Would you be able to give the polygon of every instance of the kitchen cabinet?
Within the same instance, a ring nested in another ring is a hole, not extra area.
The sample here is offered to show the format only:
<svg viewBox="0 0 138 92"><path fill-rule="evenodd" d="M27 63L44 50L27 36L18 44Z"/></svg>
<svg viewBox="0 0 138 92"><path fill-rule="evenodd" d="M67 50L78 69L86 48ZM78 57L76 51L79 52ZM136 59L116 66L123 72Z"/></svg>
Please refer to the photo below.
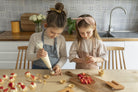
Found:
<svg viewBox="0 0 138 92"><path fill-rule="evenodd" d="M128 69L137 69L138 71L138 41L130 41L132 42L128 41L125 41L125 57L127 68Z"/></svg>
<svg viewBox="0 0 138 92"><path fill-rule="evenodd" d="M28 41L0 41L0 69L14 69L16 64L16 62L18 51L17 47L19 46L28 45Z"/></svg>

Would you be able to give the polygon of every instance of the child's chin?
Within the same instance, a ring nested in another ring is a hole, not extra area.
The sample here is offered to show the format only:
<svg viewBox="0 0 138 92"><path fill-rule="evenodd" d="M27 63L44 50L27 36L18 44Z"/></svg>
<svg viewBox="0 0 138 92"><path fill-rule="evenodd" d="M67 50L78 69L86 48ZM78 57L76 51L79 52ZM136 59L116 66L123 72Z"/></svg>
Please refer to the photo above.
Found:
<svg viewBox="0 0 138 92"><path fill-rule="evenodd" d="M54 39L56 37L51 37L49 38Z"/></svg>
<svg viewBox="0 0 138 92"><path fill-rule="evenodd" d="M83 38L87 40L88 38L89 40L88 36L87 38Z"/></svg>

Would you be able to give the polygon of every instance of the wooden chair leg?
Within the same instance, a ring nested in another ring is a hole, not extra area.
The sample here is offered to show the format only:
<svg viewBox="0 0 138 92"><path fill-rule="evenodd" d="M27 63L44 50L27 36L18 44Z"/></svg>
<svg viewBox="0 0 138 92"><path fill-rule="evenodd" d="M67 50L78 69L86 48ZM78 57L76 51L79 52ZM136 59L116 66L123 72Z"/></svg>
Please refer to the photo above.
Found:
<svg viewBox="0 0 138 92"><path fill-rule="evenodd" d="M109 55L108 60L108 69L110 69L110 51L109 49L109 53L108 57Z"/></svg>
<svg viewBox="0 0 138 92"><path fill-rule="evenodd" d="M19 68L20 70L22 66L22 62L23 54L23 49L21 53L20 64Z"/></svg>
<svg viewBox="0 0 138 92"><path fill-rule="evenodd" d="M15 69L19 68L18 67L19 60L20 50L18 52L17 62L16 60L16 65Z"/></svg>
<svg viewBox="0 0 138 92"><path fill-rule="evenodd" d="M114 51L112 49L112 69L114 69Z"/></svg>

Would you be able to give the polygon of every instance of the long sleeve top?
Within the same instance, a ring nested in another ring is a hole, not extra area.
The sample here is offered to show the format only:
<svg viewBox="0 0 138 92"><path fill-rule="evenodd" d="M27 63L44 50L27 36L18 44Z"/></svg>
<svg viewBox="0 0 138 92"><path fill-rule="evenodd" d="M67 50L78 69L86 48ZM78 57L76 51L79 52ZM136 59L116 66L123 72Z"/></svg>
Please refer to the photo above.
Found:
<svg viewBox="0 0 138 92"><path fill-rule="evenodd" d="M86 55L90 55L93 56L93 44L92 39L86 39L88 40L84 39L81 41L80 47L78 44L79 44L77 40L76 40L72 43L72 47L71 45L69 56L70 54L69 58L72 63L72 59L77 58L82 58L86 56ZM107 51L105 46L101 40L95 39L95 50L96 48L95 53L96 56L94 57L100 57L104 59L105 61L107 58ZM92 63L88 64L84 63L76 63L76 68L79 69L98 69L98 67L97 63Z"/></svg>
<svg viewBox="0 0 138 92"><path fill-rule="evenodd" d="M39 49L38 50L37 45L38 43L42 43L41 37L42 33L43 32L38 32L40 33L35 33L31 35L28 46L27 53L27 59L31 61L35 61L36 60L40 58L37 58L37 52ZM56 64L59 65L61 67L64 65L67 59L66 47L65 38L61 35L60 34L57 38L57 53L59 58L59 62ZM44 44L50 45L53 46L54 44L54 39L49 38L46 34L46 32L44 32Z"/></svg>

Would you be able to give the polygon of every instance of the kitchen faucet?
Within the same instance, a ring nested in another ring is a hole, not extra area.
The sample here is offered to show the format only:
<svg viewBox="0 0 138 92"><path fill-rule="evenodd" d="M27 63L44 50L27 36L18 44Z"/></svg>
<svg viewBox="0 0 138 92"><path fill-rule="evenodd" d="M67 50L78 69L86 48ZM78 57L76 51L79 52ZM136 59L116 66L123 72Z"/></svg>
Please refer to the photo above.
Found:
<svg viewBox="0 0 138 92"><path fill-rule="evenodd" d="M120 7L116 7L112 9L110 13L109 25L107 33L103 36L106 37L114 37L111 33L111 23L112 13L115 9L119 9L118 8L123 10L126 15L126 10L124 8Z"/></svg>

